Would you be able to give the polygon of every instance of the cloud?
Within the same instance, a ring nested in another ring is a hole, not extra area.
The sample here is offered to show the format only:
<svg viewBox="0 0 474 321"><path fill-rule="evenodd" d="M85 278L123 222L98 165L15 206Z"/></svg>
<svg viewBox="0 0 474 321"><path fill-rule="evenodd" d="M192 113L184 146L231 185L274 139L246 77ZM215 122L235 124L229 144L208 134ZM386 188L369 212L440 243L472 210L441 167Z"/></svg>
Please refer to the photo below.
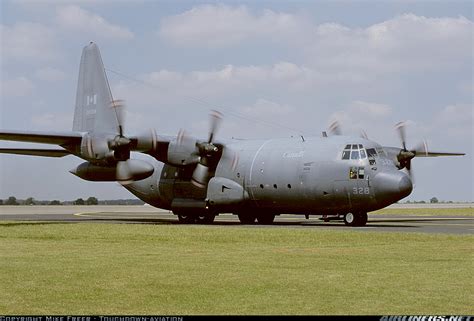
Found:
<svg viewBox="0 0 474 321"><path fill-rule="evenodd" d="M165 40L179 46L199 46L224 47L237 45L244 41L265 38L265 40L280 42L282 39L287 40L303 32L308 23L300 17L291 14L275 12L271 10L264 10L262 14L258 15L254 15L244 6L235 7L219 4L221 5L201 5L193 8L181 14L165 18L162 22L158 33Z"/></svg>
<svg viewBox="0 0 474 321"><path fill-rule="evenodd" d="M324 73L336 70L356 79L365 73L396 73L402 71L420 71L446 69L455 66L460 67L473 57L472 43L474 26L473 21L461 16L456 18L448 17L436 18L420 16L408 13L363 28L357 27L349 27L336 23L316 24L303 15L277 12L266 10L259 14L253 14L246 6L210 5L201 5L183 13L165 18L161 24L158 32L162 39L178 46L199 48L220 47L237 47L253 41L252 45L266 46L275 42L285 48L294 48L293 55L304 54L307 64Z"/></svg>
<svg viewBox="0 0 474 321"><path fill-rule="evenodd" d="M129 29L110 23L102 17L98 15L81 8L81 7L74 5L58 7L56 11L56 20L59 26L66 29L74 31L93 34L96 37L121 40L128 40L133 38L134 34Z"/></svg>
<svg viewBox="0 0 474 321"><path fill-rule="evenodd" d="M315 62L320 61L319 67L331 68L335 67L343 67L351 69L390 72L436 70L454 66L462 66L472 55L473 22L464 17L452 18L448 17L440 18L429 18L412 14L404 14L366 28L348 28L338 24L324 24L316 27L316 36L308 53L313 57Z"/></svg>
<svg viewBox="0 0 474 321"><path fill-rule="evenodd" d="M65 79L67 74L60 70L50 67L46 67L44 68L38 69L35 73L35 77L40 80L44 81L53 82L61 81Z"/></svg>
<svg viewBox="0 0 474 321"><path fill-rule="evenodd" d="M50 130L52 129L56 131L60 131L62 130L67 131L71 130L73 116L71 111L67 113L45 113L32 115L30 120L32 127L38 130Z"/></svg>
<svg viewBox="0 0 474 321"><path fill-rule="evenodd" d="M474 105L472 104L454 104L446 106L442 109L434 114L433 119L429 128L431 132L440 132L444 135L447 135L450 139L454 139L462 137L466 141L470 140L471 148L474 148L474 135Z"/></svg>
<svg viewBox="0 0 474 321"><path fill-rule="evenodd" d="M11 26L0 25L1 45L2 60L20 60L23 62L31 62L52 60L58 57L56 42L56 34L51 28L38 23L24 22L18 22Z"/></svg>
<svg viewBox="0 0 474 321"><path fill-rule="evenodd" d="M12 79L2 79L1 88L2 96L7 97L23 97L27 96L31 94L35 88L35 86L31 80L24 76L20 76Z"/></svg>

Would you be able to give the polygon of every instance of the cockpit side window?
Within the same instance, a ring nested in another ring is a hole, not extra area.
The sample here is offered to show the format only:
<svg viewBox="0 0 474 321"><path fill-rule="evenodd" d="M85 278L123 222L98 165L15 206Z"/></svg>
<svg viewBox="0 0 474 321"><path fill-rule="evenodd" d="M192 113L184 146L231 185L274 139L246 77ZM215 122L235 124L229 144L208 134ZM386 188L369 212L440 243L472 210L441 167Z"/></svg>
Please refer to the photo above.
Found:
<svg viewBox="0 0 474 321"><path fill-rule="evenodd" d="M350 151L348 150L344 150L342 155L342 159L345 160L351 159L350 158Z"/></svg>
<svg viewBox="0 0 474 321"><path fill-rule="evenodd" d="M377 153L375 149L373 148L368 148L367 151L367 155L370 159L371 158L377 157Z"/></svg>
<svg viewBox="0 0 474 321"><path fill-rule="evenodd" d="M366 154L365 150L361 149L360 152L361 159L365 159L366 158Z"/></svg>

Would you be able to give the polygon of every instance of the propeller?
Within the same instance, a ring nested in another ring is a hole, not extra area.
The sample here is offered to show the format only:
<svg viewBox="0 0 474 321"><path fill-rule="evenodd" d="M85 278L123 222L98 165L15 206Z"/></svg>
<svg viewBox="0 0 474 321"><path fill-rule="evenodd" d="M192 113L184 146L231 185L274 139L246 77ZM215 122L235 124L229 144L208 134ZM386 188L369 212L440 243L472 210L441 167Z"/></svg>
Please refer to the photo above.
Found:
<svg viewBox="0 0 474 321"><path fill-rule="evenodd" d="M339 121L335 120L330 124L328 129L331 136L332 135L342 135L341 127Z"/></svg>
<svg viewBox="0 0 474 321"><path fill-rule="evenodd" d="M415 157L417 153L417 149L408 150L406 146L406 122L400 122L395 125L395 129L397 130L402 146L402 148L397 156L398 164L399 162L398 168L401 169L406 168L411 179L413 180L413 176L411 170L411 160Z"/></svg>
<svg viewBox="0 0 474 321"><path fill-rule="evenodd" d="M110 167L115 166L116 180L122 184L129 184L135 180L142 179L149 176L153 173L153 166L141 160L130 160L130 154L132 150L136 150L137 146L142 147L157 146L152 142L156 141L156 135L143 135L138 138L130 139L124 135L125 128L124 124L125 120L125 103L121 100L112 100L109 105L115 111L117 122L117 133L114 137L104 138L105 137L92 135L86 136L81 150L83 155L94 163L100 166Z"/></svg>
<svg viewBox="0 0 474 321"><path fill-rule="evenodd" d="M223 147L222 145L213 143L216 133L223 119L223 115L218 111L212 109L210 116L210 128L208 142L196 142L197 153L199 160L193 173L191 181L196 187L205 188L210 178L211 169L215 168L222 154Z"/></svg>
<svg viewBox="0 0 474 321"><path fill-rule="evenodd" d="M413 175L411 171L411 160L415 157L426 157L449 156L459 156L466 155L463 153L433 152L429 151L428 148L427 142L424 140L420 143L414 148L410 150L407 149L406 140L406 132L405 130L406 126L406 122L400 122L395 125L395 129L397 130L402 146L402 148L397 155L397 159L399 164L397 167L400 169L406 168L411 178L413 179Z"/></svg>

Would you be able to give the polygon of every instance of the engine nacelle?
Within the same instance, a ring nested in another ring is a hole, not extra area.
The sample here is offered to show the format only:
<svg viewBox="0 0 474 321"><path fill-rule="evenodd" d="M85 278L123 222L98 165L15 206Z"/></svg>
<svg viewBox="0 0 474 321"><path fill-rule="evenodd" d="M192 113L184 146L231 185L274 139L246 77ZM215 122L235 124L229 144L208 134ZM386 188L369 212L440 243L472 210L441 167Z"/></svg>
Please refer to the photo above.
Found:
<svg viewBox="0 0 474 321"><path fill-rule="evenodd" d="M105 137L98 137L85 134L82 139L81 144L81 156L88 160L107 163L106 162L114 159L114 152L109 148L108 143L108 139Z"/></svg>
<svg viewBox="0 0 474 321"><path fill-rule="evenodd" d="M95 165L89 162L84 162L74 169L69 172L85 180L92 181L117 181L117 177L121 175L117 175L117 165L111 166L101 166ZM126 163L127 169L127 174L129 174L131 180L135 181L144 179L152 175L154 171L154 167L150 164L146 162L141 160L130 159L121 163Z"/></svg>

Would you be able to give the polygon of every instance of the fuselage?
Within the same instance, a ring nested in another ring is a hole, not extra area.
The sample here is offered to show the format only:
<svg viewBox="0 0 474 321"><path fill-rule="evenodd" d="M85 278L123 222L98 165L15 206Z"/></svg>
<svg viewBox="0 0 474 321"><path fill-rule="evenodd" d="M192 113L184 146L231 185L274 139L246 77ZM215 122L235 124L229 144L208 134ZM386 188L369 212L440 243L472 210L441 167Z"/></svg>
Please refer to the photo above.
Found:
<svg viewBox="0 0 474 321"><path fill-rule="evenodd" d="M307 214L341 214L358 211L367 212L382 208L395 202L411 193L412 185L408 176L397 169L392 160L388 158L382 147L373 141L357 137L339 136L302 138L301 137L265 140L236 140L226 141L222 157L213 176L228 179L242 186L245 193L243 200L235 205L235 211L243 209L259 209L278 214L284 213ZM135 195L149 204L160 208L172 210L173 199L205 200L206 192L196 187L190 182L193 167L174 167L154 160L155 170L153 176L126 186Z"/></svg>

